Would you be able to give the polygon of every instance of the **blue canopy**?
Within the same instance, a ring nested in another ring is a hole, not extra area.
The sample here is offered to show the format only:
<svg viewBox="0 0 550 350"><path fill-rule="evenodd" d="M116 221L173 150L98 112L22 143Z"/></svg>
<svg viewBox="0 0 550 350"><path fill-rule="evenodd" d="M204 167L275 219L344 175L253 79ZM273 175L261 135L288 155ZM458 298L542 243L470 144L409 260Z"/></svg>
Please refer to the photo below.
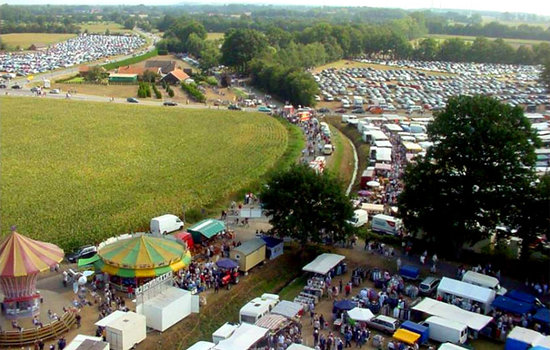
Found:
<svg viewBox="0 0 550 350"><path fill-rule="evenodd" d="M492 307L497 309L516 314L521 315L528 313L535 309L535 305L528 303L519 301L508 297L502 296L497 296L493 302Z"/></svg>
<svg viewBox="0 0 550 350"><path fill-rule="evenodd" d="M535 304L537 299L534 295L516 290L512 290L505 294L506 297L514 299L518 301L531 304Z"/></svg>
<svg viewBox="0 0 550 350"><path fill-rule="evenodd" d="M221 258L223 259L220 259L216 262L217 266L221 268L228 269L238 268L239 266L236 262L230 259L226 258Z"/></svg>
<svg viewBox="0 0 550 350"><path fill-rule="evenodd" d="M335 308L341 310L350 310L356 307L357 305L357 303L350 300L342 300L335 302L334 307Z"/></svg>
<svg viewBox="0 0 550 350"><path fill-rule="evenodd" d="M538 310L532 318L544 324L549 324L550 322L550 309L544 308L542 308Z"/></svg>
<svg viewBox="0 0 550 350"><path fill-rule="evenodd" d="M405 265L400 268L399 273L403 278L414 279L412 280L417 279L420 273L419 268L416 267L411 265Z"/></svg>
<svg viewBox="0 0 550 350"><path fill-rule="evenodd" d="M429 335L429 328L427 327L411 321L406 321L399 327L405 329L418 334L420 335L419 341L417 341L421 344L422 344L428 341Z"/></svg>

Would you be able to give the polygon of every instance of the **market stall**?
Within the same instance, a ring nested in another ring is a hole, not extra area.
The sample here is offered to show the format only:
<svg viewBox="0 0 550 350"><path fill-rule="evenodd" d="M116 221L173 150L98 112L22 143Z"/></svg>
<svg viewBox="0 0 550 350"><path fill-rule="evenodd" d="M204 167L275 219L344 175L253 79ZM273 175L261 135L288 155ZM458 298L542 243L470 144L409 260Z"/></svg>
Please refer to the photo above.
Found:
<svg viewBox="0 0 550 350"><path fill-rule="evenodd" d="M225 224L223 221L212 219L205 219L188 228L187 232L191 233L193 240L194 244L198 244L204 241L209 240L221 233L225 232L226 228Z"/></svg>
<svg viewBox="0 0 550 350"><path fill-rule="evenodd" d="M330 271L339 265L345 258L345 256L336 254L324 253L315 258L313 261L303 267L302 270L307 272L311 272L316 274L325 275Z"/></svg>
<svg viewBox="0 0 550 350"><path fill-rule="evenodd" d="M393 337L394 338L405 343L410 345L414 344L419 341L420 335L420 334L408 330L403 328L401 328L394 332Z"/></svg>
<svg viewBox="0 0 550 350"><path fill-rule="evenodd" d="M239 325L239 326L228 339L222 340L212 349L217 350L247 350L253 348L254 345L261 341L265 338L269 331L269 330L264 328L253 325L247 323L243 323Z"/></svg>

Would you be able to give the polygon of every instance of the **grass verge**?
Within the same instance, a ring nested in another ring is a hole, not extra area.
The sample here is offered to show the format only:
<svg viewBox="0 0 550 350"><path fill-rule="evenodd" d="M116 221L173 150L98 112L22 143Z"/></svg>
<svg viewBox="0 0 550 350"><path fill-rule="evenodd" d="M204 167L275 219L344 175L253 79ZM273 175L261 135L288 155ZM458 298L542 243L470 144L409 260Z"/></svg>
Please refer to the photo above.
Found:
<svg viewBox="0 0 550 350"><path fill-rule="evenodd" d="M105 70L109 71L115 69L119 67L124 66L135 64L148 59L154 57L158 55L158 51L159 50L155 49L153 50L148 52L142 55L137 56L126 59L121 61L113 62L103 65L102 66Z"/></svg>

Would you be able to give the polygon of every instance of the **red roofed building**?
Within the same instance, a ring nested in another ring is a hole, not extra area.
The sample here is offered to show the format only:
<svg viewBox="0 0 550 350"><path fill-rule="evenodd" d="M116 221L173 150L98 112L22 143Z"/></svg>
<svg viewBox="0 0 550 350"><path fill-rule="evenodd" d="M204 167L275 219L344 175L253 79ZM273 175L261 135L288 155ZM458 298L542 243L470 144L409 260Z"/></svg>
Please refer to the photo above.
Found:
<svg viewBox="0 0 550 350"><path fill-rule="evenodd" d="M184 82L191 77L180 69L174 69L174 70L165 75L161 80L161 81L165 81L167 83L172 85L182 83L180 82Z"/></svg>

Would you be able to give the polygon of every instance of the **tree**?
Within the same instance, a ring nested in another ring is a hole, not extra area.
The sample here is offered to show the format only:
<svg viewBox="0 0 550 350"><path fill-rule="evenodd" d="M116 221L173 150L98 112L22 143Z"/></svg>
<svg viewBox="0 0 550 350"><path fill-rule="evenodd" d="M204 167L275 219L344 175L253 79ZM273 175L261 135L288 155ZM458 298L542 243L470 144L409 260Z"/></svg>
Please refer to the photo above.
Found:
<svg viewBox="0 0 550 350"><path fill-rule="evenodd" d="M219 50L217 41L204 41L204 45L199 55L200 57L200 66L201 70L206 71L210 69L219 65L221 54L220 50Z"/></svg>
<svg viewBox="0 0 550 350"><path fill-rule="evenodd" d="M128 17L124 22L124 28L127 29L133 29L135 26L136 22L135 18L131 17Z"/></svg>
<svg viewBox="0 0 550 350"><path fill-rule="evenodd" d="M250 29L239 29L235 30L230 30L226 35L221 49L222 55L222 63L228 66L233 67L242 72L246 71L249 61L262 52L263 50L267 48L267 40L264 34L256 30Z"/></svg>
<svg viewBox="0 0 550 350"><path fill-rule="evenodd" d="M412 232L424 231L429 241L448 253L459 253L464 243L473 243L489 236L497 225L514 226L513 213L517 211L515 203L523 202L531 190L535 177L533 168L536 159L532 142L537 145L538 140L520 107L513 108L489 97L479 96L457 96L449 99L446 109L437 115L427 131L434 144L424 158L406 168L404 178L405 188L399 199L399 207L406 226Z"/></svg>
<svg viewBox="0 0 550 350"><path fill-rule="evenodd" d="M547 59L545 63L544 62L543 70L540 76L540 81L549 88L550 88L550 59Z"/></svg>
<svg viewBox="0 0 550 350"><path fill-rule="evenodd" d="M104 79L106 74L104 68L98 65L96 65L90 67L85 77L85 80L89 82L99 82Z"/></svg>
<svg viewBox="0 0 550 350"><path fill-rule="evenodd" d="M343 240L351 232L351 228L347 221L353 216L353 209L349 198L345 195L343 187L339 181L329 173L318 174L306 165L292 166L288 171L278 173L269 181L260 195L264 209L269 217L275 233L282 237L292 237L299 240L303 244L310 242L320 243L325 238L330 238L333 242Z"/></svg>
<svg viewBox="0 0 550 350"><path fill-rule="evenodd" d="M155 83L156 80L160 77L158 73L148 70L146 70L141 76L141 80L144 82Z"/></svg>

